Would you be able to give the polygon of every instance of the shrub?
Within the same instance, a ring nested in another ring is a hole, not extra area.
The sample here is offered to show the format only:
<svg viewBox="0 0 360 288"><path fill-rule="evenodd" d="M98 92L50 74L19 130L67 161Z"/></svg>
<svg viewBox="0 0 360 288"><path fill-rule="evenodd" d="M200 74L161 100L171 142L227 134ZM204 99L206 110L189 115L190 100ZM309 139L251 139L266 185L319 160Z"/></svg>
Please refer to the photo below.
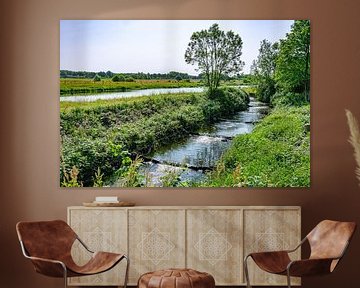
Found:
<svg viewBox="0 0 360 288"><path fill-rule="evenodd" d="M64 179L66 175L71 173L71 170L75 165L78 170L77 181L85 186L93 186L93 176L97 173L99 168L104 175L107 175L107 181L109 179L109 175L112 175L120 166L124 158L128 157L128 152L124 150L121 145L116 145L102 137L94 139L86 137L75 137L71 138L63 138L62 149L62 162L60 179Z"/></svg>
<svg viewBox="0 0 360 288"><path fill-rule="evenodd" d="M180 81L183 79L181 75L177 75L175 78L175 80Z"/></svg>
<svg viewBox="0 0 360 288"><path fill-rule="evenodd" d="M125 80L127 82L133 82L136 80L132 77L126 77Z"/></svg>
<svg viewBox="0 0 360 288"><path fill-rule="evenodd" d="M237 111L245 110L248 105L250 100L248 94L241 89L232 87L224 87L211 91L213 92L208 92L208 96L211 100L219 102L221 106L221 113L225 113L232 114Z"/></svg>
<svg viewBox="0 0 360 288"><path fill-rule="evenodd" d="M97 82L101 81L101 78L97 73L93 79L94 82Z"/></svg>
<svg viewBox="0 0 360 288"><path fill-rule="evenodd" d="M113 75L112 81L115 82L123 82L125 81L125 77L123 75L119 74L118 74L114 76Z"/></svg>
<svg viewBox="0 0 360 288"><path fill-rule="evenodd" d="M298 107L301 106L309 104L305 98L304 94L300 93L288 92L276 92L271 99L271 105L275 107L276 106L296 106Z"/></svg>
<svg viewBox="0 0 360 288"><path fill-rule="evenodd" d="M275 93L276 91L275 86L275 82L273 79L269 78L267 78L260 82L257 88L256 97L259 101L267 103L270 103L271 99L271 98Z"/></svg>

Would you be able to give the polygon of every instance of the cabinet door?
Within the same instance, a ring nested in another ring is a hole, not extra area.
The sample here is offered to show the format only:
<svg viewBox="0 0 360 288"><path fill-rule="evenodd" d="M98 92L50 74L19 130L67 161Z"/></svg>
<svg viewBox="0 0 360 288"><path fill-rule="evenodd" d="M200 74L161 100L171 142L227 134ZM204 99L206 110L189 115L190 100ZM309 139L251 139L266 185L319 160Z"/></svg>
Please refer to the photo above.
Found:
<svg viewBox="0 0 360 288"><path fill-rule="evenodd" d="M68 220L69 224L89 248L94 251L102 251L120 253L127 253L127 217L125 209L69 209ZM121 261L117 266L106 272L91 276L69 278L69 285L94 285L98 286L109 285L122 285L124 280L126 261ZM71 252L76 263L83 264L89 260L90 256L88 252L76 241Z"/></svg>
<svg viewBox="0 0 360 288"><path fill-rule="evenodd" d="M268 209L244 210L244 254L246 255L252 252L272 251L279 250L285 250L294 248L301 242L300 219L300 209L273 209ZM286 277L267 273L259 269L252 259L248 259L250 282L253 285L287 285ZM301 258L300 248L296 253L292 253L292 258L299 259ZM301 284L299 278L292 278L292 284L297 285Z"/></svg>
<svg viewBox="0 0 360 288"><path fill-rule="evenodd" d="M243 235L242 228L242 210L225 210L219 209L213 210L206 209L202 210L187 210L187 266L196 270L208 272L214 276L217 285L238 285L242 283L242 265L243 261L242 246Z"/></svg>
<svg viewBox="0 0 360 288"><path fill-rule="evenodd" d="M129 254L131 261L131 266L129 278L130 284L136 284L140 275L147 272L168 268L185 268L185 210L147 209L135 209L129 211Z"/></svg>

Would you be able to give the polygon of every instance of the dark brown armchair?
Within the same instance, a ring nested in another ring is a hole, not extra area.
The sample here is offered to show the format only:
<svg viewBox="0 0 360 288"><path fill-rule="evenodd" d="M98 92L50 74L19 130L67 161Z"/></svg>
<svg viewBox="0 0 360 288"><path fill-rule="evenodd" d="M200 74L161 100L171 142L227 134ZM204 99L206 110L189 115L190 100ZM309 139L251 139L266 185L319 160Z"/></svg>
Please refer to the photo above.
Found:
<svg viewBox="0 0 360 288"><path fill-rule="evenodd" d="M30 259L36 271L46 276L64 278L64 284L67 288L67 277L71 277L86 276L101 273L111 269L123 259L127 261L124 284L124 288L126 288L128 276L129 260L126 255L106 252L93 252L85 245L67 223L61 220L55 220L53 221L29 222L21 222L17 223L16 228L22 251L25 257ZM92 256L90 260L83 266L78 266L74 261L71 255L71 249L73 244L77 239Z"/></svg>
<svg viewBox="0 0 360 288"><path fill-rule="evenodd" d="M258 266L263 270L270 273L287 276L288 287L291 288L290 276L299 277L329 274L333 271L343 256L348 246L356 227L355 222L340 222L328 220L324 220L317 225L301 242L295 249L284 251L278 251L251 253L244 258L244 269L247 287L251 287L249 280L247 261L250 256ZM288 254L295 251L307 241L309 243L311 251L310 257L306 259L292 261Z"/></svg>

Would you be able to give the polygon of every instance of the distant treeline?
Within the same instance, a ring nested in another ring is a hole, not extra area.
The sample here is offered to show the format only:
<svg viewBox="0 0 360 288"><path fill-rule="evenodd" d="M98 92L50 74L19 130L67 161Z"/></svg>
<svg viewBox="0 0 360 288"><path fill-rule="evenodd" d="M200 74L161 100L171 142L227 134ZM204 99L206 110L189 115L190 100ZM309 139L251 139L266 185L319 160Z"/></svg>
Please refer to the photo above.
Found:
<svg viewBox="0 0 360 288"><path fill-rule="evenodd" d="M80 71L60 70L60 78L84 78L93 79L97 75L102 78L111 78L117 75L122 75L127 78L140 79L172 79L176 80L189 79L200 79L202 75L190 75L186 73L171 71L168 73L145 73L141 72L135 73L115 73L111 71L103 72L105 71L96 72Z"/></svg>
<svg viewBox="0 0 360 288"><path fill-rule="evenodd" d="M203 78L203 74L201 73L197 75L190 75L186 73L171 71L167 73L145 73L141 72L135 73L115 73L111 71L104 72L104 71L97 72L79 71L64 70L60 70L60 78L91 79L102 78L106 78L111 79L116 75L120 77L125 79L146 80L157 80L164 79L183 80L190 79L195 80L199 80ZM230 80L234 79L243 80L244 84L251 83L254 77L248 74L242 74L231 77L226 75L222 75L221 80Z"/></svg>

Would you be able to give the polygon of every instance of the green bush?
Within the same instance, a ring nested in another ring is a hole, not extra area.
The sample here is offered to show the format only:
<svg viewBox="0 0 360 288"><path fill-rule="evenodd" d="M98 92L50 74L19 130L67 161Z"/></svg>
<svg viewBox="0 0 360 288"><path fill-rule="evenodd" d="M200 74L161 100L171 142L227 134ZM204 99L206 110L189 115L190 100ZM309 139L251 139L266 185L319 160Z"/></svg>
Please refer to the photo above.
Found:
<svg viewBox="0 0 360 288"><path fill-rule="evenodd" d="M101 78L97 73L93 79L94 82L97 82L101 81Z"/></svg>
<svg viewBox="0 0 360 288"><path fill-rule="evenodd" d="M133 82L136 80L132 77L125 77L125 81L128 82Z"/></svg>
<svg viewBox="0 0 360 288"><path fill-rule="evenodd" d="M126 80L124 76L120 74L116 74L118 75L113 76L112 81L115 82L124 82Z"/></svg>
<svg viewBox="0 0 360 288"><path fill-rule="evenodd" d="M285 92L277 92L272 96L271 101L271 105L275 107L276 106L296 106L298 107L309 104L305 97L303 93Z"/></svg>
<svg viewBox="0 0 360 288"><path fill-rule="evenodd" d="M267 78L263 80L258 84L256 93L256 97L259 101L267 103L270 103L271 99L271 97L275 94L276 90L275 85L276 84L274 80L271 78Z"/></svg>
<svg viewBox="0 0 360 288"><path fill-rule="evenodd" d="M115 150L113 143L105 138L100 137L95 139L93 139L86 137L71 137L73 138L63 137L62 142L62 154L60 172L61 182L66 174L66 173L70 173L71 169L75 166L79 171L76 179L85 186L93 186L94 178L99 168L104 175L112 175L116 170L120 168L123 159L129 156L127 151L123 150L120 144Z"/></svg>
<svg viewBox="0 0 360 288"><path fill-rule="evenodd" d="M227 115L231 115L237 111L245 110L249 103L250 99L247 93L241 89L233 87L223 87L212 91L213 92L208 92L208 98L213 101L216 101L221 107L221 114Z"/></svg>

